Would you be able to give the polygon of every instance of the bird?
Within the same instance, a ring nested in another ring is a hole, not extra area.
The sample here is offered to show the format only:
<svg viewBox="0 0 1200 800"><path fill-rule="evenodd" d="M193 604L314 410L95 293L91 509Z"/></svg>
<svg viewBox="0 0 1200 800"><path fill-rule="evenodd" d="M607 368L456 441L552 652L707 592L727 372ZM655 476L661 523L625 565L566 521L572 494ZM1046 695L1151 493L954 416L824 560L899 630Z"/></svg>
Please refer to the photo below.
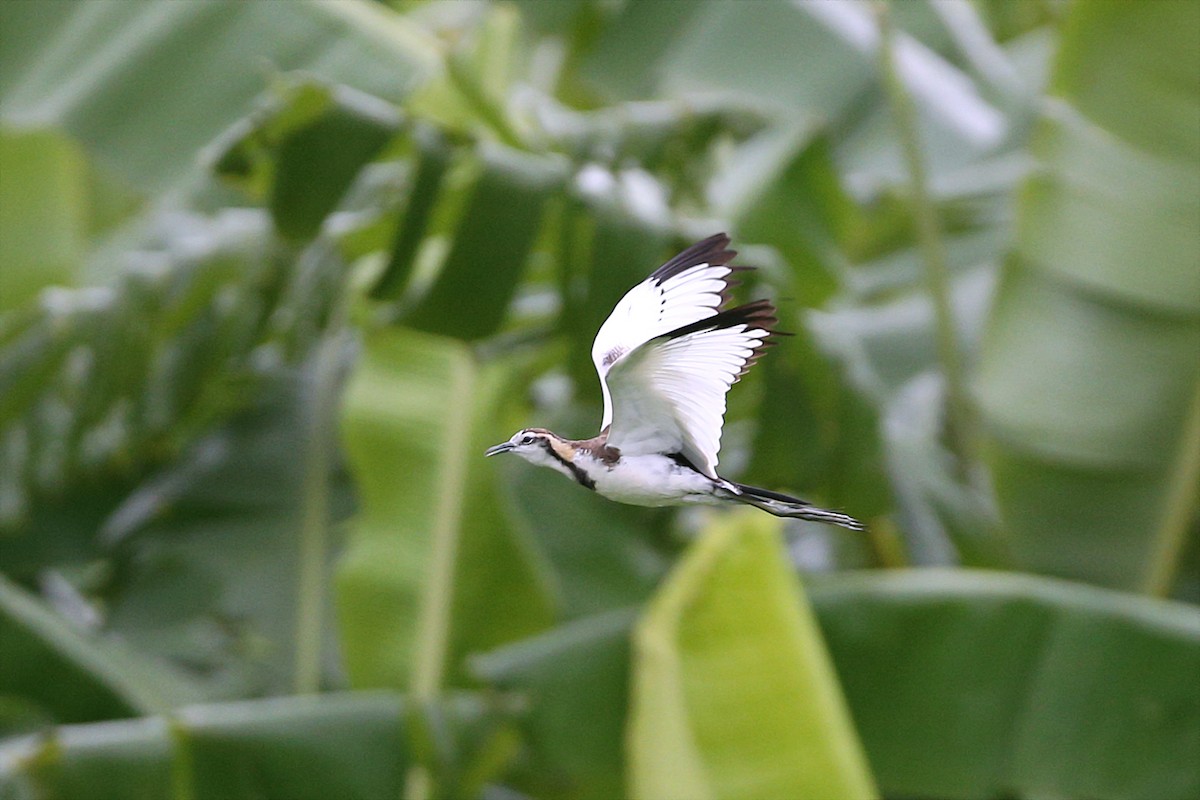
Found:
<svg viewBox="0 0 1200 800"><path fill-rule="evenodd" d="M600 381L604 407L600 434L587 440L569 440L543 428L526 428L485 451L486 457L511 452L536 465L552 468L607 499L628 504L654 507L684 505L750 505L771 514L864 530L865 526L855 518L782 493L726 480L716 471L728 391L779 336L775 306L766 298L728 308L734 274L753 268L730 265L736 254L727 235L721 232L686 248L626 293L597 332L591 353Z"/></svg>

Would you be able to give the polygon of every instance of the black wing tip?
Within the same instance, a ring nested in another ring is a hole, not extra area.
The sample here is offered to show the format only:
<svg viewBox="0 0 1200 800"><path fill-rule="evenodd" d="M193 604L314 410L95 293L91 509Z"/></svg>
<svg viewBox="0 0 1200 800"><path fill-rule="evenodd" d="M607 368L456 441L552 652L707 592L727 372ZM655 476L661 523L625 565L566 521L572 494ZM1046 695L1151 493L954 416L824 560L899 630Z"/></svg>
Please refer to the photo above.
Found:
<svg viewBox="0 0 1200 800"><path fill-rule="evenodd" d="M741 378L779 337L790 336L794 334L774 329L778 323L777 310L771 301L764 298L724 310L718 310L729 301L733 288L741 283L726 276L724 286L715 309L718 313L664 334L663 339L675 339L696 332L730 328L740 325L767 331L766 335L745 362L735 377L735 381ZM753 270L753 267L728 265L728 261L736 256L736 251L726 250L730 240L726 233L718 233L693 245L677 255L653 273L651 278L659 284L680 273L699 264L727 266L732 273Z"/></svg>
<svg viewBox="0 0 1200 800"><path fill-rule="evenodd" d="M723 232L711 236L685 249L658 268L650 277L659 284L684 271L700 264L707 264L717 266L727 266L729 261L736 257L737 251L727 249L731 241L728 235ZM735 271L749 268L734 267Z"/></svg>
<svg viewBox="0 0 1200 800"><path fill-rule="evenodd" d="M740 325L767 331L767 335L761 339L760 343L746 359L735 377L735 382L745 375L758 361L780 336L790 336L794 334L775 330L774 326L778 323L777 310L770 300L764 298L733 308L721 311L714 315L674 330L664 335L663 339L674 339L698 332L730 328Z"/></svg>
<svg viewBox="0 0 1200 800"><path fill-rule="evenodd" d="M716 317L722 317L720 328L731 327L738 324L744 324L750 327L757 327L772 332L778 321L776 308L770 300L763 298L721 311Z"/></svg>
<svg viewBox="0 0 1200 800"><path fill-rule="evenodd" d="M772 336L777 334L773 326L779 322L776 316L776 309L770 300L764 298L721 311L713 315L673 330L663 335L664 339L674 339L696 332L730 328L740 325L765 330Z"/></svg>

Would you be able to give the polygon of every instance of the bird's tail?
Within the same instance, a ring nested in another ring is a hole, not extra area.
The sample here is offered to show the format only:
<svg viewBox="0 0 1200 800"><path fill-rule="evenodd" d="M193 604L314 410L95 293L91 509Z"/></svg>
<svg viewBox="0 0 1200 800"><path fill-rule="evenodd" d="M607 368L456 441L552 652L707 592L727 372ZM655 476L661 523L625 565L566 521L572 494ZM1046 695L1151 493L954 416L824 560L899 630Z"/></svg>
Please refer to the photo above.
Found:
<svg viewBox="0 0 1200 800"><path fill-rule="evenodd" d="M734 489L718 489L717 497L753 506L779 517L789 517L837 525L853 530L861 531L865 529L865 524L846 514L816 507L807 502L791 496L751 486L729 482Z"/></svg>

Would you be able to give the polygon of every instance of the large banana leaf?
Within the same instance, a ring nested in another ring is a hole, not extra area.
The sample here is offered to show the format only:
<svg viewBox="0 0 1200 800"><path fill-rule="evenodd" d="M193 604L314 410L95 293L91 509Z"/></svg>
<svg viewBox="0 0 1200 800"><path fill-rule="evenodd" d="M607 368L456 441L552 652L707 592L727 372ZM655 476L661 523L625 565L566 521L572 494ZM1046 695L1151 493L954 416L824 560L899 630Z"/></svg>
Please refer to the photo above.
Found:
<svg viewBox="0 0 1200 800"><path fill-rule="evenodd" d="M988 797L1014 791L1020 796L1132 798L1186 797L1200 791L1200 765L1189 755L1200 743L1200 617L1191 607L1034 577L965 571L919 570L880 574L859 573L826 579L813 586L812 596L866 749L885 792L899 796Z"/></svg>
<svg viewBox="0 0 1200 800"><path fill-rule="evenodd" d="M472 659L471 672L491 685L529 697L530 706L522 721L530 755L528 767L512 777L515 784L537 797L606 800L625 795L625 731L628 709L632 628L639 610L626 608L579 619L550 631Z"/></svg>
<svg viewBox="0 0 1200 800"><path fill-rule="evenodd" d="M105 205L98 200L86 157L75 143L53 130L14 130L0 126L0 265L0 317L30 299L45 285L70 284L86 249L96 207Z"/></svg>
<svg viewBox="0 0 1200 800"><path fill-rule="evenodd" d="M4 643L5 656L0 662L0 696L8 701L0 704L0 728L5 734L31 724L59 723L108 719L162 711L204 697L200 689L180 673L152 658L138 656L121 642L94 631L81 630L61 618L37 598L0 575L0 638Z"/></svg>
<svg viewBox="0 0 1200 800"><path fill-rule="evenodd" d="M277 376L258 396L258 402L201 439L175 463L144 480L105 521L98 537L101 553L112 560L121 578L103 589L107 628L140 651L188 665L203 677L211 699L282 693L297 687L297 643L312 642L315 673L335 674L332 616L327 596L301 578L310 569L323 577L331 570L333 542L309 552L303 545L305 531L315 526L322 530L349 515L353 492L346 475L319 450L334 437L336 418L320 411L315 396L329 388L320 386L321 371L311 368ZM309 592L318 610L308 618L299 615ZM313 507L314 495L324 500Z"/></svg>
<svg viewBox="0 0 1200 800"><path fill-rule="evenodd" d="M0 49L0 118L10 124L54 125L75 139L102 165L150 194L176 184L194 168L198 151L249 110L250 101L260 93L271 71L303 70L396 101L439 69L440 60L427 34L403 18L366 2L327 3L304 0L289 4L285 14L272 4L225 2L184 3L98 2L3 3L0 7L0 26L5 32Z"/></svg>
<svg viewBox="0 0 1200 800"><path fill-rule="evenodd" d="M68 797L97 800L183 798L230 800L234 798L274 798L292 800L339 797L367 800L402 796L406 771L416 761L415 708L394 694L376 692L274 699L230 704L187 707L166 715L123 722L61 727L41 736L12 739L0 746L0 795L7 797ZM486 710L475 697L459 696L443 703L436 709L449 738L468 738L485 718ZM484 767L480 777L487 780L491 771Z"/></svg>
<svg viewBox="0 0 1200 800"><path fill-rule="evenodd" d="M503 319L541 226L548 201L558 194L568 174L565 161L553 156L536 156L494 145L481 146L475 159L477 174L448 243L449 250L441 264L434 284L428 287L404 322L422 330L473 340L494 333Z"/></svg>
<svg viewBox="0 0 1200 800"><path fill-rule="evenodd" d="M1200 768L1193 756L1200 743L1200 620L1191 607L1041 578L966 571L918 570L831 576L810 582L814 609L884 796L974 798L1000 795L1129 798L1192 797L1200 790ZM48 746L35 739L9 740L0 751L0 779L7 783L33 781L71 797L164 797L174 759L189 777L231 791L256 790L271 798L273 789L257 777L258 765L287 763L329 796L345 796L359 786L394 786L405 744L390 732L400 725L393 699L360 696L284 699L186 712L180 719L198 732L173 740L166 725L154 719L61 728ZM630 640L635 614L625 611L578 621L476 660L477 674L526 697L530 758L527 766L509 775L514 785L536 787L538 797L613 797L626 764L617 738L628 717ZM210 766L217 755L246 766L240 777ZM337 720L347 725L333 744L314 730ZM188 744L211 742L214 749L190 767ZM307 758L329 774L310 774ZM290 775L278 785L296 789Z"/></svg>
<svg viewBox="0 0 1200 800"><path fill-rule="evenodd" d="M121 276L105 289L60 290L12 319L0 357L0 429L8 436L25 435L27 458L5 470L5 478L13 482L3 525L21 530L40 512L33 500L39 496L54 498L81 476L108 475L120 480L143 469L153 451L172 453L216 406L230 407L229 376L246 373L248 351L261 340L261 327L273 299L280 265L272 259L266 219L252 210L231 210L209 218L187 214L156 215L131 242L133 249L105 258ZM6 537L0 550L40 549L38 537ZM224 308L217 300L223 287L240 284L246 289ZM64 411L48 419L46 408L61 407ZM152 260L159 269L137 269ZM73 512L78 515L84 503L77 501Z"/></svg>
<svg viewBox="0 0 1200 800"><path fill-rule="evenodd" d="M216 173L244 187L255 199L266 200L277 230L287 239L304 241L313 238L365 165L397 134L399 114L389 103L346 87L293 76L279 82L258 102L259 107L224 135L220 154L214 159Z"/></svg>
<svg viewBox="0 0 1200 800"><path fill-rule="evenodd" d="M878 40L869 3L811 3L768 0L747 4L702 0L688 0L660 8L653 4L628 3L591 45L581 61L581 76L606 94L621 97L666 96L704 102L719 101L790 118L805 117L834 121L863 116L862 99L878 91L874 85ZM939 168L962 166L997 144L1006 132L1007 120L958 69L908 34L901 34L898 50L902 77L913 93L930 142L927 152ZM896 176L899 158L893 142L872 142L872 166ZM883 106L874 95L876 111ZM874 123L865 132L880 130Z"/></svg>
<svg viewBox="0 0 1200 800"><path fill-rule="evenodd" d="M357 687L406 687L425 681L424 692L435 690L444 681L461 682L461 660L465 653L528 635L549 624L556 606L529 546L516 529L503 524L491 468L481 455L486 446L507 437L503 420L488 416L509 394L514 371L511 362L483 366L464 345L450 339L402 329L381 329L370 333L346 394L343 421L347 454L359 487L361 506L338 569L337 587L343 651L351 683Z"/></svg>
<svg viewBox="0 0 1200 800"><path fill-rule="evenodd" d="M876 792L817 625L783 551L779 522L753 511L715 522L692 546L649 606L635 631L628 735L629 795L640 800L681 800L685 798L790 798L820 800L871 798Z"/></svg>
<svg viewBox="0 0 1200 800"><path fill-rule="evenodd" d="M1195 133L1200 99L1200 4L1169 1L1135 5L1116 2L1077 3L1068 16L1047 107L1032 144L1038 168L1021 190L1015 252L1006 264L988 329L980 367L979 396L991 434L989 453L1001 513L1021 562L1036 570L1124 587L1168 592L1183 538L1192 530L1200 471L1200 347L1200 142Z"/></svg>
<svg viewBox="0 0 1200 800"><path fill-rule="evenodd" d="M1200 618L1192 607L1042 578L959 570L912 570L887 573L852 573L810 579L809 594L869 760L884 797L980 798L1001 795L1118 798L1190 797L1200 790L1200 767L1190 755L1200 743ZM531 705L526 725L535 760L534 784L548 797L605 797L614 794L609 776L627 769L627 762L605 736L566 735L579 725L581 709L587 708L587 731L618 730L629 718L631 612L616 612L579 621L477 659L479 674L503 688L525 692ZM732 726L745 709L727 714Z"/></svg>

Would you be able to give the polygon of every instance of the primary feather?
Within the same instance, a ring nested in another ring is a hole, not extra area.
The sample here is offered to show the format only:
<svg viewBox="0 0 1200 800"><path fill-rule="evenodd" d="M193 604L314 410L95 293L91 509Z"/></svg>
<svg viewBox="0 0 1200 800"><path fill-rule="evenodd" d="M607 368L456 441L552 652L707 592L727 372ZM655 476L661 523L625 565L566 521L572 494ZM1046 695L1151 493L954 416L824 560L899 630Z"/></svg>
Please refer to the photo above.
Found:
<svg viewBox="0 0 1200 800"><path fill-rule="evenodd" d="M592 348L592 358L600 378L604 400L603 429L612 423L613 405L606 377L612 368L638 346L680 327L717 314L731 283L727 277L736 270L727 263L737 254L726 249L730 239L722 233L694 245L673 258L623 296L598 332Z"/></svg>
<svg viewBox="0 0 1200 800"><path fill-rule="evenodd" d="M625 454L677 453L703 474L715 479L727 392L753 362L759 350L769 339L775 319L773 306L765 300L722 311L731 283L729 277L737 268L727 264L737 254L726 249L730 239L722 234L704 240L673 259L624 296L597 334L592 353L601 382L605 408L602 427L609 428L607 443Z"/></svg>

